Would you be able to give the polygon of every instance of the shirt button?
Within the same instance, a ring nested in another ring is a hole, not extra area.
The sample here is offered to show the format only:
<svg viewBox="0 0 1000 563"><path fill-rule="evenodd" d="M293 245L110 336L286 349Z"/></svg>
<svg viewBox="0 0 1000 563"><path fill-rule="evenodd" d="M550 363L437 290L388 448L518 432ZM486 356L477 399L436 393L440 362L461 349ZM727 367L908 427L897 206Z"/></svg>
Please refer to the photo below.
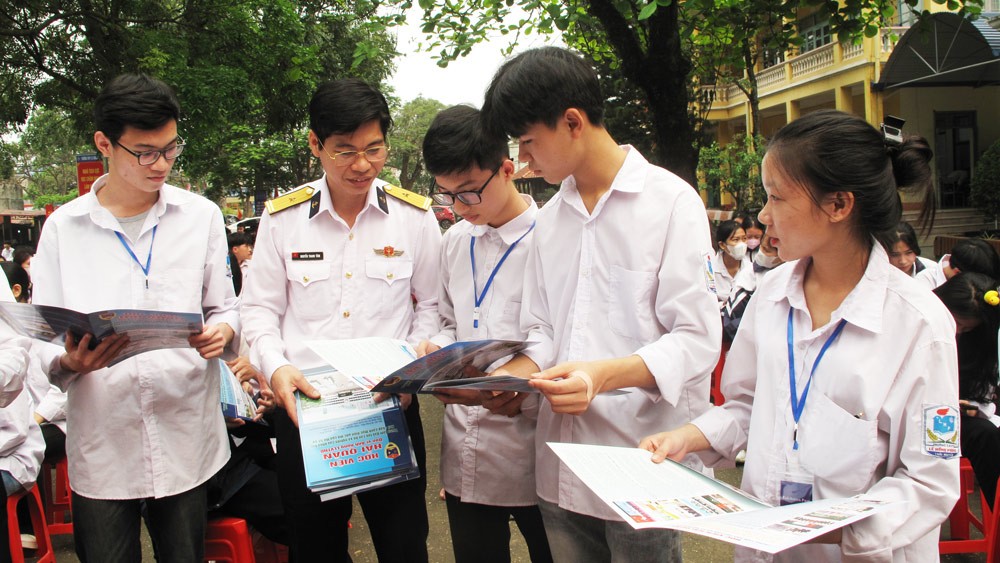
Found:
<svg viewBox="0 0 1000 563"><path fill-rule="evenodd" d="M344 311L342 315L343 315L344 318L346 318L350 317L350 312L348 311Z"/></svg>
<svg viewBox="0 0 1000 563"><path fill-rule="evenodd" d="M303 279L303 283L308 283L310 279L308 276L304 276Z"/></svg>
<svg viewBox="0 0 1000 563"><path fill-rule="evenodd" d="M345 275L345 278L350 279L352 278L352 274L351 272L347 272Z"/></svg>
<svg viewBox="0 0 1000 563"><path fill-rule="evenodd" d="M354 233L352 232L350 233L349 234L349 240L353 240L354 238Z"/></svg>
<svg viewBox="0 0 1000 563"><path fill-rule="evenodd" d="M391 273L387 273L386 275L387 279L393 279L394 275Z"/></svg>

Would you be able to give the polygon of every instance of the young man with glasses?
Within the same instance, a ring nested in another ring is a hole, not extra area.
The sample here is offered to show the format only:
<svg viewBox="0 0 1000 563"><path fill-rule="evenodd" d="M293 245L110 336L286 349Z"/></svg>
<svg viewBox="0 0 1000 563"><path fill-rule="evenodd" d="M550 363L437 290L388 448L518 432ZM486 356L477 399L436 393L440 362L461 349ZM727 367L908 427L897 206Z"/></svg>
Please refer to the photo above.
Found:
<svg viewBox="0 0 1000 563"><path fill-rule="evenodd" d="M189 339L191 349L152 350L107 367L127 342L119 337L106 338L91 351L91 334L78 340L67 334L65 349L42 343L34 345L51 380L69 393L67 451L72 485L75 547L83 562L129 562L141 559L139 536L141 503L145 505L147 527L157 547L159 561L186 562L202 560L206 519L205 482L223 466L229 456L225 426L219 411L219 357L238 329L238 303L227 270L227 247L223 217L217 204L165 182L184 145L176 129L181 108L168 85L144 75L121 75L106 85L95 102L95 145L109 163L109 172L94 183L92 191L57 209L45 224L33 263L34 303L65 307L85 312L124 308L203 313L206 329Z"/></svg>
<svg viewBox="0 0 1000 563"><path fill-rule="evenodd" d="M306 347L306 340L353 338L378 336L405 339L415 346L436 332L440 230L431 212L429 198L406 192L377 179L388 153L386 134L392 122L384 95L360 80L347 79L323 84L309 104L310 123L309 146L325 172L323 177L269 202L259 227L254 252L252 275L244 286L242 314L247 340L274 392L279 409L275 412L279 481L292 538L291 552L295 561L349 561L347 528L353 505L350 496L324 502L306 487L294 396L296 389L315 399L319 393L302 377L302 370L324 365L323 361ZM426 475L414 480L358 494L380 562L427 562L428 523L424 498ZM425 452L418 402L414 397L404 412L419 466L424 468Z"/></svg>
<svg viewBox="0 0 1000 563"><path fill-rule="evenodd" d="M537 207L529 196L519 193L513 181L515 167L509 156L506 136L488 134L480 124L479 111L469 106L455 106L438 113L423 140L423 158L428 171L434 176L433 195L436 204L451 205L466 219L447 230L442 245L442 281L438 308L442 327L425 347L430 352L458 341L489 339L525 340L527 334L518 327L524 275ZM538 397L514 393L491 394L447 392L436 395L447 404L443 426L441 461L441 477L445 492L456 563L510 562L510 521L512 517L526 541L533 563L550 562L551 557L535 493L534 442ZM537 368L533 368L516 374L526 376Z"/></svg>

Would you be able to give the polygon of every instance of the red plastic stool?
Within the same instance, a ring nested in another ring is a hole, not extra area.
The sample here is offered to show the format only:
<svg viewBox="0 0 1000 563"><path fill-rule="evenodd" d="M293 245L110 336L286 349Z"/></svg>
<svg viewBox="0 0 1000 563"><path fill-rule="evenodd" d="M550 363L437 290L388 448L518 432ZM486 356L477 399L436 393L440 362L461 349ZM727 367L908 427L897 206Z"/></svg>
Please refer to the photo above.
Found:
<svg viewBox="0 0 1000 563"><path fill-rule="evenodd" d="M51 543L47 525L42 513L42 502L36 486L29 491L23 491L8 497L7 505L8 532L12 563L24 563L25 559L21 539L21 535L17 512L17 505L23 499L27 502L32 526L37 542L37 548L33 559L38 563L55 563L55 558Z"/></svg>
<svg viewBox="0 0 1000 563"><path fill-rule="evenodd" d="M43 464L39 479L39 481L44 479L45 485L42 491L42 499L45 517L49 528L50 535L73 534L73 525L71 519L71 490L68 477L68 466L67 459L64 455L54 466L48 463ZM54 479L49 478L54 473Z"/></svg>
<svg viewBox="0 0 1000 563"><path fill-rule="evenodd" d="M226 563L256 563L252 539L249 529L245 520L240 518L222 517L210 520L207 524L205 546L205 561L214 561Z"/></svg>

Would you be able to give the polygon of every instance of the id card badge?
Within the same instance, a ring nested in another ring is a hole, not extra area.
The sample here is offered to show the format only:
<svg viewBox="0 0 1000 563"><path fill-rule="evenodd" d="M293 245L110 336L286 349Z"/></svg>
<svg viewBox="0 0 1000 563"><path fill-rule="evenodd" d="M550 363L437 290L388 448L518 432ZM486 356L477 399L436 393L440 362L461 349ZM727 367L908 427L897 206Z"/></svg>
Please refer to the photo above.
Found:
<svg viewBox="0 0 1000 563"><path fill-rule="evenodd" d="M780 474L780 488L779 492L780 506L809 502L813 500L813 487L814 481L812 475L800 467L795 460L785 463L784 469Z"/></svg>

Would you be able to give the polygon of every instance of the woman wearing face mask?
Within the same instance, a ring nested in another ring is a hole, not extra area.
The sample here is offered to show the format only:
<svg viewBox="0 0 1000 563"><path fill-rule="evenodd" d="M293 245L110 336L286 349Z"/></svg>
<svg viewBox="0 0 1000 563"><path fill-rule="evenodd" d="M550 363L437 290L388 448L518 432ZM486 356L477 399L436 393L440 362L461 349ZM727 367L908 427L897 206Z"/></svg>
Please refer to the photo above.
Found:
<svg viewBox="0 0 1000 563"><path fill-rule="evenodd" d="M764 227L757 218L757 212L750 212L738 218L746 234L747 240L748 255L753 262L762 244L762 238L764 234Z"/></svg>
<svg viewBox="0 0 1000 563"><path fill-rule="evenodd" d="M716 231L716 239L719 250L713 261L713 268L717 295L721 308L738 286L752 293L756 285L752 263L748 255L747 235L740 223L736 220L722 221Z"/></svg>

